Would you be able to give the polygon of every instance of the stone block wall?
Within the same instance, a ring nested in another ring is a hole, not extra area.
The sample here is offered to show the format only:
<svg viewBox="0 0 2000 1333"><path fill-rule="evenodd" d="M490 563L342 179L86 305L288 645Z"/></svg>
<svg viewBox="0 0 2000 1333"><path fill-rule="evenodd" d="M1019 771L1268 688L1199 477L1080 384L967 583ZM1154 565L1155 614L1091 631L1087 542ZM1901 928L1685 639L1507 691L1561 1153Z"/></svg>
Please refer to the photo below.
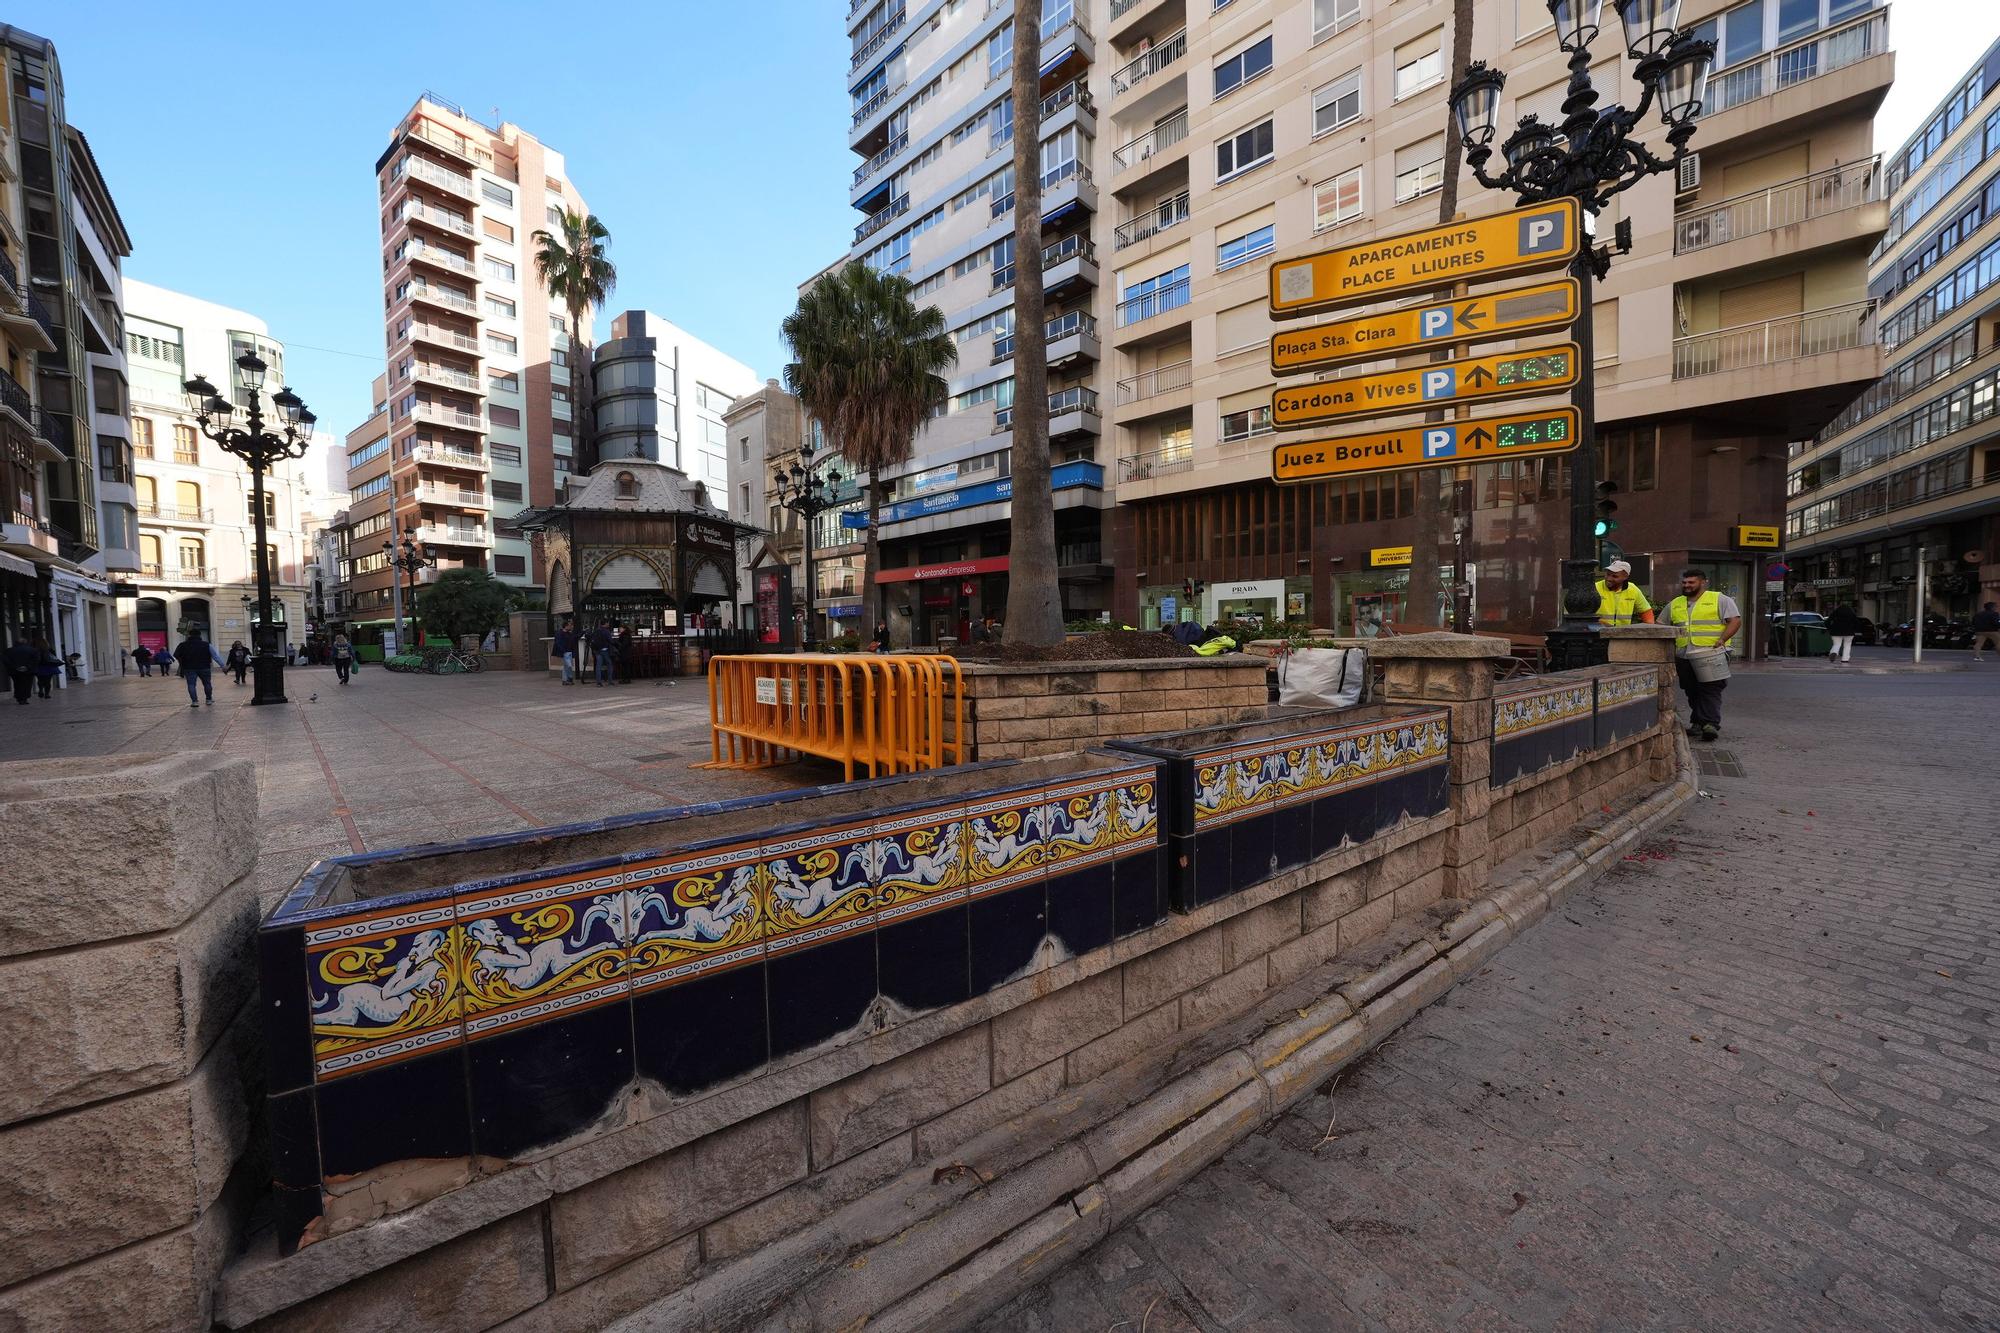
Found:
<svg viewBox="0 0 2000 1333"><path fill-rule="evenodd" d="M0 1327L42 1330L183 1330L208 1324L213 1287L263 1163L249 1159L260 1061L251 948L258 907L246 877L256 858L257 788L252 764L205 753L0 764L0 871L14 904L0 932L0 1200Z"/></svg>
<svg viewBox="0 0 2000 1333"><path fill-rule="evenodd" d="M1068 663L1000 666L962 663L968 697L968 722L978 760L1037 757L1075 750L1099 741L1202 728L1260 716L1268 701L1264 659L1239 655L1209 659L1181 658L1093 665Z"/></svg>

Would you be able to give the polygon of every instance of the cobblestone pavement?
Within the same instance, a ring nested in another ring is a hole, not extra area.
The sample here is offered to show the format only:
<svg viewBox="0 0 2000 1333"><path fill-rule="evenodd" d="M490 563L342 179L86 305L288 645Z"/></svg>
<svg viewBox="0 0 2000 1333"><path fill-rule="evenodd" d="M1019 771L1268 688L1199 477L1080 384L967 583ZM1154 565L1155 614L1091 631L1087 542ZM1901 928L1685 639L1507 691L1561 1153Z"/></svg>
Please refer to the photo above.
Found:
<svg viewBox="0 0 2000 1333"><path fill-rule="evenodd" d="M0 759L146 754L217 748L257 761L262 852L253 878L265 901L290 887L312 861L328 855L469 837L785 788L803 781L838 780L838 769L784 769L755 774L694 771L688 766L709 756L707 693L703 679L566 688L541 673L497 672L446 678L391 673L369 665L341 688L330 666L287 670L288 705L252 708L250 691L216 671L214 705L190 710L181 678L102 678L0 714Z"/></svg>
<svg viewBox="0 0 2000 1333"><path fill-rule="evenodd" d="M1709 750L1708 797L1377 1051L1061 1272L988 1319L991 1330L1564 1329L2000 1329L2000 807L1995 801L2000 665L1978 672L1890 675L1782 670L1743 673L1726 694L1724 740Z"/></svg>

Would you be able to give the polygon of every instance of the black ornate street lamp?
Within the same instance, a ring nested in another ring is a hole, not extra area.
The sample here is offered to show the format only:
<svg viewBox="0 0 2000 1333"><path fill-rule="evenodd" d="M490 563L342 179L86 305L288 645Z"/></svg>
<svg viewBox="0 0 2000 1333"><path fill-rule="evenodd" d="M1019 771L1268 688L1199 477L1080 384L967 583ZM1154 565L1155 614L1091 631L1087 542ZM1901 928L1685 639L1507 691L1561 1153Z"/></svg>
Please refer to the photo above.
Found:
<svg viewBox="0 0 2000 1333"><path fill-rule="evenodd" d="M389 566L407 578L409 615L413 640L417 632L416 575L423 568L435 568L439 562L436 548L428 543L419 544L406 535L401 538L400 551L392 541L384 540L382 549L388 557ZM421 642L416 642L403 651L421 651Z"/></svg>
<svg viewBox="0 0 2000 1333"><path fill-rule="evenodd" d="M813 561L814 543L814 524L819 516L844 502L837 496L843 477L837 469L817 470L814 465L815 450L809 436L800 444L797 460L788 468L779 468L774 471L772 489L780 506L800 515L804 531L803 566L806 606L802 648L810 653L816 647L814 636L815 592Z"/></svg>
<svg viewBox="0 0 2000 1333"><path fill-rule="evenodd" d="M1526 115L1499 148L1506 165L1498 175L1488 174L1504 72L1476 61L1451 93L1452 108L1473 174L1487 188L1512 192L1521 206L1572 197L1593 220L1611 198L1650 175L1674 170L1686 156L1704 100L1715 44L1675 28L1681 0L1614 0L1643 95L1634 110L1615 104L1600 108L1590 76L1590 42L1597 36L1603 0L1547 0L1562 50L1568 51L1570 75L1558 125ZM1594 394L1593 280L1607 276L1612 250L1593 243L1583 246L1571 270L1579 281L1579 444L1572 456L1569 558L1562 563L1562 626L1550 635L1551 663L1559 669L1602 660L1594 626L1597 612L1596 453ZM1657 101L1671 155L1661 157L1632 136ZM1630 250L1629 223L1619 224L1617 251Z"/></svg>
<svg viewBox="0 0 2000 1333"><path fill-rule="evenodd" d="M196 416L201 432L226 451L242 459L251 471L257 589L257 623L253 631L254 705L284 704L284 661L281 651L282 626L273 619L263 476L279 461L301 457L307 450L316 420L303 401L286 386L270 396L283 430L276 433L266 430L262 406L267 364L252 350L237 357L235 364L249 393L243 429L230 424L238 407L200 374L184 383L183 389L190 411Z"/></svg>

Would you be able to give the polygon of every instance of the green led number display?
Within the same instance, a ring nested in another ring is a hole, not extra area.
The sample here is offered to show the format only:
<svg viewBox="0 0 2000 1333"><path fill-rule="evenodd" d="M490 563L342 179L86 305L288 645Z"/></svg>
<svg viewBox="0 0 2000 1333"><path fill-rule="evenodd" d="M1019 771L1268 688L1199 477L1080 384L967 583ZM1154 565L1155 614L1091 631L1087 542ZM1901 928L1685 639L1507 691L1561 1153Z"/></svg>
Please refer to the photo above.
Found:
<svg viewBox="0 0 2000 1333"><path fill-rule="evenodd" d="M1553 379L1566 379L1570 373L1570 353L1565 350L1539 355L1529 356L1501 362L1497 368L1497 383L1502 386L1530 383Z"/></svg>
<svg viewBox="0 0 2000 1333"><path fill-rule="evenodd" d="M1495 427L1497 448L1503 448L1518 446L1560 443L1566 439L1569 425L1567 417L1562 414L1503 422Z"/></svg>

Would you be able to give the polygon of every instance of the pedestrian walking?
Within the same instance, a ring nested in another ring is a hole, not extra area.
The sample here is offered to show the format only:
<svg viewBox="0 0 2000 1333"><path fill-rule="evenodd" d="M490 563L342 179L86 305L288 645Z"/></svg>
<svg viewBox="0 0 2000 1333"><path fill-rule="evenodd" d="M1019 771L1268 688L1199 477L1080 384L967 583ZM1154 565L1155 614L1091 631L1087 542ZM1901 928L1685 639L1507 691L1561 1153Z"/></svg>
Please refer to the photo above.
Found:
<svg viewBox="0 0 2000 1333"><path fill-rule="evenodd" d="M234 675L235 683L239 686L245 685L245 676L250 663L250 652L241 640L236 640L228 652L224 665Z"/></svg>
<svg viewBox="0 0 2000 1333"><path fill-rule="evenodd" d="M336 672L339 683L344 686L349 683L354 660L352 643L344 633L338 633L333 637L329 650L330 657Z"/></svg>
<svg viewBox="0 0 2000 1333"><path fill-rule="evenodd" d="M199 628L191 628L182 643L176 646L173 655L174 661L179 665L188 692L191 708L198 708L203 701L197 698L198 685L208 705L213 703L212 677L210 669L211 665L226 665L212 645L205 641Z"/></svg>
<svg viewBox="0 0 2000 1333"><path fill-rule="evenodd" d="M1697 568L1682 570L1682 592L1667 605L1667 620L1676 630L1676 670L1680 685L1689 703L1691 719L1688 732L1708 742L1717 739L1721 726L1721 697L1728 679L1701 679L1690 660L1691 651L1725 647L1741 626L1741 611L1731 597L1708 588L1705 574Z"/></svg>
<svg viewBox="0 0 2000 1333"><path fill-rule="evenodd" d="M1622 559L1611 561L1604 566L1604 574L1595 585L1599 597L1598 624L1605 626L1626 626L1654 621L1653 608L1643 592L1630 583L1631 565Z"/></svg>
<svg viewBox="0 0 2000 1333"><path fill-rule="evenodd" d="M120 672L121 676L128 674L130 654L127 650L121 647L120 652Z"/></svg>
<svg viewBox="0 0 2000 1333"><path fill-rule="evenodd" d="M49 699L54 683L62 671L62 663L45 637L37 637L34 644L36 659L34 670L38 698Z"/></svg>
<svg viewBox="0 0 2000 1333"><path fill-rule="evenodd" d="M595 682L600 689L610 680L614 680L613 669L613 655L614 639L609 620L601 622L591 633L590 644L592 652Z"/></svg>
<svg viewBox="0 0 2000 1333"><path fill-rule="evenodd" d="M16 635L4 654L5 665L17 705L27 706L34 683L37 653L25 630Z"/></svg>
<svg viewBox="0 0 2000 1333"><path fill-rule="evenodd" d="M561 624L554 637L553 648L561 664L563 686L569 686L575 682L577 665L577 653L579 637L572 621L566 618Z"/></svg>
<svg viewBox="0 0 2000 1333"><path fill-rule="evenodd" d="M2000 607L1993 601L1984 602L1982 609L1973 616L1971 621L1972 639L1972 661L1984 661L1983 653L1989 649L2000 654Z"/></svg>
<svg viewBox="0 0 2000 1333"><path fill-rule="evenodd" d="M147 646L142 643L132 650L132 659L138 667L139 674L143 677L151 677L151 664L153 660L153 653Z"/></svg>
<svg viewBox="0 0 2000 1333"><path fill-rule="evenodd" d="M1827 630L1832 639L1828 660L1843 663L1849 662L1855 638L1860 628L1860 617L1850 605L1844 603L1837 606L1827 619Z"/></svg>
<svg viewBox="0 0 2000 1333"><path fill-rule="evenodd" d="M616 622L613 633L613 649L618 683L629 684L633 678L633 637L629 627L624 621Z"/></svg>

